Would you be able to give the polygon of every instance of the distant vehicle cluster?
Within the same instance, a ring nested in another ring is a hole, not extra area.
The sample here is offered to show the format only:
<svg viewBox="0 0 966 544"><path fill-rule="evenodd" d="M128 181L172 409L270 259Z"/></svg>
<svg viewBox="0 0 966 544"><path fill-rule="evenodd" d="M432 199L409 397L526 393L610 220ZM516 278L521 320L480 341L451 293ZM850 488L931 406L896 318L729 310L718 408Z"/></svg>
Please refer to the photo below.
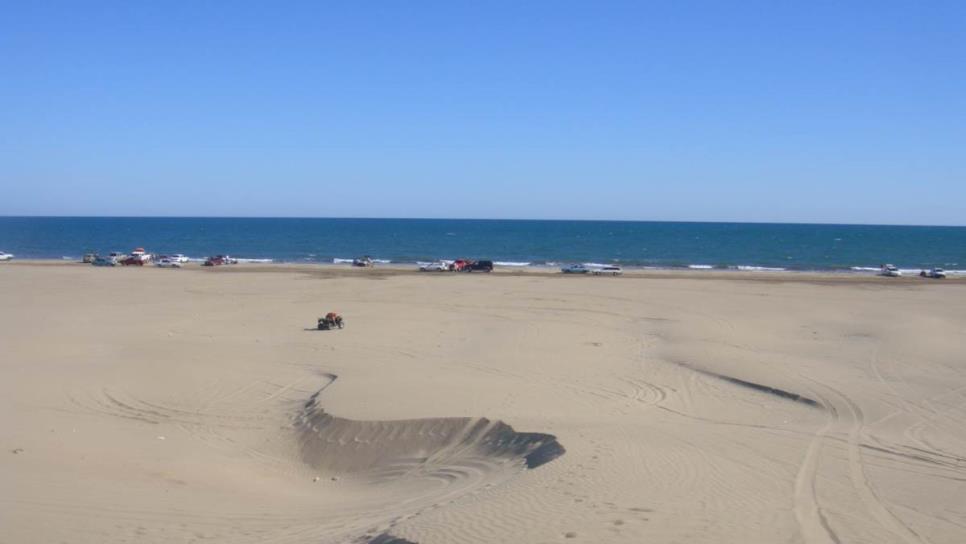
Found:
<svg viewBox="0 0 966 544"><path fill-rule="evenodd" d="M933 279L943 279L947 278L946 271L942 268L934 268L927 270L924 269L919 272L919 276L921 277ZM881 266L879 275L887 277L901 277L903 274L899 268L891 264L885 264Z"/></svg>
<svg viewBox="0 0 966 544"><path fill-rule="evenodd" d="M83 256L82 262L96 266L138 266L153 265L160 268L181 268L191 260L183 254L175 254L157 255L149 253L139 247L128 253L112 252L105 256L95 253L88 253ZM227 264L235 264L239 261L226 255L218 255L207 258L201 265L205 266L215 266Z"/></svg>
<svg viewBox="0 0 966 544"><path fill-rule="evenodd" d="M442 260L424 264L419 266L419 271L429 272L433 271L440 272L472 272L476 271L483 272L492 272L494 268L494 263L490 260L477 260L457 259L452 261Z"/></svg>
<svg viewBox="0 0 966 544"><path fill-rule="evenodd" d="M112 252L105 256L94 253L85 254L82 262L91 264L95 266L142 266L153 263L157 264L161 262L162 257L156 257L152 254L145 251L144 248L138 248L126 254L121 252ZM167 255L163 259L170 259Z"/></svg>
<svg viewBox="0 0 966 544"><path fill-rule="evenodd" d="M225 265L237 264L238 260L231 257L227 255L217 255L216 256L208 257L202 264L203 266L207 266L209 267Z"/></svg>
<svg viewBox="0 0 966 544"><path fill-rule="evenodd" d="M572 264L561 268L561 272L565 274L580 274L603 275L617 276L623 273L622 267L615 265L598 265Z"/></svg>
<svg viewBox="0 0 966 544"><path fill-rule="evenodd" d="M141 246L128 253L114 252L104 255L91 252L84 255L82 262L101 267L153 265L160 268L181 268L193 260L205 267L212 267L237 264L240 260L227 255L219 254L202 259L190 259L182 254L168 254L156 255L148 252ZM502 266L527 266L531 263L496 262L486 259L477 260L465 259L453 259L419 263L418 270L422 272L493 272L496 263ZM576 263L564 265L559 269L561 273L571 275L620 276L624 272L621 266L615 264ZM375 259L366 255L351 260L345 259L333 259L334 264L344 263L363 268L373 267L377 263L388 263L392 261ZM890 278L903 277L904 273L915 276L916 269L902 269L892 264L884 264L879 267L877 275ZM947 272L944 268L919 269L918 277L930 279L947 279ZM0 250L0 262L12 260L15 256ZM271 262L271 259L242 259L243 262ZM853 268L853 270L873 272L875 268ZM713 268L709 265L692 265L688 268ZM954 270L949 274L960 275L962 271ZM737 266L738 270L758 267L745 267ZM760 270L784 270L774 269L760 268Z"/></svg>
<svg viewBox="0 0 966 544"><path fill-rule="evenodd" d="M439 260L419 265L419 270L425 272L472 272L476 271L491 272L494 268L494 262L490 260L477 260L458 259L454 260ZM563 267L559 270L565 274L581 274L618 276L623 274L622 267L615 265L570 264Z"/></svg>

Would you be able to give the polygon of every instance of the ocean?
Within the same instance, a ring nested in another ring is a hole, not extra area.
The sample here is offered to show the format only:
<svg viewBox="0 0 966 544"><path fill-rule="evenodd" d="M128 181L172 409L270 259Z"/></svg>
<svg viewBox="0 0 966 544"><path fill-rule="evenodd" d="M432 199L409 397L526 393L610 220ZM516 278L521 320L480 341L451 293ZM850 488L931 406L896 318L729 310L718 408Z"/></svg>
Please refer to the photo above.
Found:
<svg viewBox="0 0 966 544"><path fill-rule="evenodd" d="M106 253L142 247L153 253L180 253L200 259L213 254L227 254L246 259L304 263L337 263L362 255L370 255L379 262L410 263L459 258L490 259L502 266L555 266L567 263L616 263L628 267L739 269L762 270L872 271L887 262L909 270L927 268L966 269L966 227L668 222L416 219L280 218L208 218L0 217L0 250L28 259L79 259L86 252Z"/></svg>

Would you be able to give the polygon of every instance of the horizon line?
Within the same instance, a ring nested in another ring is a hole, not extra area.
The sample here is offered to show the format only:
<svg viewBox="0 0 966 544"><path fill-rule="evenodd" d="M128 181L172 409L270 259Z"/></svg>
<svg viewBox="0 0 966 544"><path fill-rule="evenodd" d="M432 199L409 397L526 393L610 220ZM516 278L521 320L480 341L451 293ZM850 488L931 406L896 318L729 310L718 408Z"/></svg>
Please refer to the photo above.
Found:
<svg viewBox="0 0 966 544"><path fill-rule="evenodd" d="M0 214L0 219L247 219L286 220L324 219L333 220L401 220L424 221L481 221L574 222L641 223L723 224L780 225L824 226L909 227L942 228L966 228L966 224L954 225L902 223L845 223L841 222L771 221L695 220L608 219L535 218L439 217L375 217L353 216L239 216L163 215L12 215Z"/></svg>

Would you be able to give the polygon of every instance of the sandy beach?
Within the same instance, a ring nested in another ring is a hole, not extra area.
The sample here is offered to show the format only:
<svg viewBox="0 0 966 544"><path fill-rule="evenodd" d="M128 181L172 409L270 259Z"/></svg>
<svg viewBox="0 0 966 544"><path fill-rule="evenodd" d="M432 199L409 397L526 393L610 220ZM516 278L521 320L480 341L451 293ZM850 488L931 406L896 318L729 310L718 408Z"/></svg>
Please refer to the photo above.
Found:
<svg viewBox="0 0 966 544"><path fill-rule="evenodd" d="M786 274L643 273L614 278L532 273L436 274L273 265L214 269L97 268L72 264L8 263L0 266L0 543L210 542L241 543L415 542L422 544L481 542L962 543L966 533L966 282ZM315 319L333 309L346 317L345 330L315 331Z"/></svg>

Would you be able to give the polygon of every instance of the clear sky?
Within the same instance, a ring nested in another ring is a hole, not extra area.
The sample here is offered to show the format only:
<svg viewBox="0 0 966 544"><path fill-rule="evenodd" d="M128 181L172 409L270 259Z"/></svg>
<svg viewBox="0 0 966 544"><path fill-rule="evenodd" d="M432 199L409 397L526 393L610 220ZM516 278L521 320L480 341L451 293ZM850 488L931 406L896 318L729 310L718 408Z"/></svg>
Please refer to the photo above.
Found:
<svg viewBox="0 0 966 544"><path fill-rule="evenodd" d="M966 224L966 2L816 1L448 2L435 2L5 2L0 21L0 215L174 215L537 218Z"/></svg>

